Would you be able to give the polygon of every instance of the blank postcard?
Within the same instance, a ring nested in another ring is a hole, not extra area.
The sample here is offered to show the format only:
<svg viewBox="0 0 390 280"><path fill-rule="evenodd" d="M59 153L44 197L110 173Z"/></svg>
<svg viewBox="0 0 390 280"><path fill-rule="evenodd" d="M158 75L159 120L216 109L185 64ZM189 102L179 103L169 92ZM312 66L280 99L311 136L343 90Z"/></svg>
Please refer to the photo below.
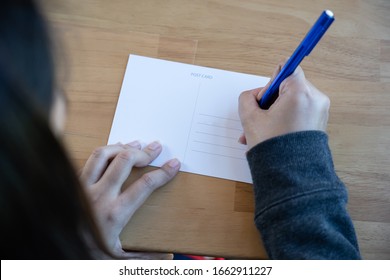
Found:
<svg viewBox="0 0 390 280"><path fill-rule="evenodd" d="M270 78L163 60L134 55L130 55L127 66L109 138L108 144L113 144L119 142L125 143L137 140L144 144L157 140L164 146L161 155L150 165L160 166L171 158L178 158L181 162L181 171L188 172L248 183L252 183L250 172L246 159L247 146L238 143L238 139L243 132L238 114L238 97L242 91L263 86L268 82Z"/></svg>

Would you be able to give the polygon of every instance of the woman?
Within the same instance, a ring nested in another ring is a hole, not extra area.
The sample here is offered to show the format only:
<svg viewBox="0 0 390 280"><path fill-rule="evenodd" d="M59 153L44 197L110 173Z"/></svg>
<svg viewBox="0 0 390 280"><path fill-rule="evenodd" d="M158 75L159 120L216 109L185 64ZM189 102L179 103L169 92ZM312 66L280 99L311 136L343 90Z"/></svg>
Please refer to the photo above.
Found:
<svg viewBox="0 0 390 280"><path fill-rule="evenodd" d="M54 65L46 23L32 0L2 0L0 10L0 137L1 222L3 230L2 259L76 259L122 257L127 258L149 258L168 257L164 255L125 253L120 246L119 234L134 213L152 192L173 178L180 168L180 162L174 158L158 169L148 173L122 191L121 187L130 173L133 166L144 167L160 154L162 147L157 141L142 149L138 142L101 147L92 154L82 172L80 182L69 161L59 139L63 124L65 108L64 96L56 90ZM239 102L239 112L245 135L239 139L249 147L247 155L253 178L255 198L255 222L262 235L264 244L270 258L299 259L352 259L361 258L352 222L346 210L347 194L345 187L335 173L325 131L328 119L329 99L305 79L302 69L298 68L279 88L280 95L269 110L261 110L257 103L267 88L248 91L241 94Z"/></svg>
<svg viewBox="0 0 390 280"><path fill-rule="evenodd" d="M7 0L0 2L0 141L1 221L3 230L2 259L81 259L114 257L137 258L166 258L170 255L126 253L122 250L118 235L136 210L155 189L163 185L176 175L181 165L176 159L170 161L159 169L145 175L122 192L121 187L128 176L133 166L145 166L158 156L162 148L158 142L152 143L142 150L139 142L113 145L97 149L88 160L81 176L83 184L81 184L62 146L60 136L65 116L65 97L56 90L55 71L51 46L46 23L34 1L24 0Z"/></svg>

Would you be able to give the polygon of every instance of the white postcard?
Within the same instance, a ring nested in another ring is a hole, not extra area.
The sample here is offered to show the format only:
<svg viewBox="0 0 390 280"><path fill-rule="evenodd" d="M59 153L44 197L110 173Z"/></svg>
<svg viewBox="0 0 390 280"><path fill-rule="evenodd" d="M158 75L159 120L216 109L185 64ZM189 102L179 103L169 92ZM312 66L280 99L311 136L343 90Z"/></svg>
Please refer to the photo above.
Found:
<svg viewBox="0 0 390 280"><path fill-rule="evenodd" d="M172 158L178 158L181 162L181 171L188 172L248 183L252 183L249 167L246 158L247 146L238 143L238 139L243 132L238 113L238 97L242 91L263 86L268 82L270 78L192 65L133 55L130 55L125 74L110 134L108 144L113 144L119 142L125 143L137 140L144 144L158 140L163 146L163 150L159 157L150 164L154 166L160 166Z"/></svg>

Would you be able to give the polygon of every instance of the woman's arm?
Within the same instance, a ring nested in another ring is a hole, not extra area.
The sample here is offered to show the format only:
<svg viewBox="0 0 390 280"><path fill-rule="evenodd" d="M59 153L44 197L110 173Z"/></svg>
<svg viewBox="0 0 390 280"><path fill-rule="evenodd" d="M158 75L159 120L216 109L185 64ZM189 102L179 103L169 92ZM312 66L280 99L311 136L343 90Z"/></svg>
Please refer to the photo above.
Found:
<svg viewBox="0 0 390 280"><path fill-rule="evenodd" d="M330 103L329 98L313 86L305 77L302 70L299 66L296 71L281 84L278 98L268 110L262 110L257 103L269 84L265 88L242 92L239 102L239 112L244 131L240 141L247 144L249 151L247 156L253 178L256 205L255 222L262 235L265 246L270 258L277 259L353 259L360 258L355 232L350 218L346 210L347 194L344 184L340 181L335 172L327 140L326 129ZM282 65L278 66L275 76Z"/></svg>
<svg viewBox="0 0 390 280"><path fill-rule="evenodd" d="M271 259L359 259L360 255L353 225L346 209L347 199L347 192L345 186L336 175L327 141L327 135L319 131L306 131L293 133L271 139L256 146L249 151L247 156L253 179L256 205L255 216L255 223L261 234L267 251Z"/></svg>

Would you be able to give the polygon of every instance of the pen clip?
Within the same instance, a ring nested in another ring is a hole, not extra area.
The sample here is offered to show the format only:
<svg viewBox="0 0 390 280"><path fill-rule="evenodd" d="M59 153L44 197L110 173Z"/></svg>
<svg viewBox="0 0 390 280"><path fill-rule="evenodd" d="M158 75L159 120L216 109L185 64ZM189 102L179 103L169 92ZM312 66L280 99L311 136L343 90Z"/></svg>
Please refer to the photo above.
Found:
<svg viewBox="0 0 390 280"><path fill-rule="evenodd" d="M311 42L310 46L307 47L309 48L307 48L305 56L308 56L314 48L318 42L322 37L325 33L324 30L325 32L324 28L322 28L322 32L320 33L315 34L313 35L317 37L313 40Z"/></svg>
<svg viewBox="0 0 390 280"><path fill-rule="evenodd" d="M329 10L325 10L320 16L313 27L309 32L307 35L310 45L307 46L306 55L307 57L319 41L323 36L327 30L334 20L334 13Z"/></svg>

